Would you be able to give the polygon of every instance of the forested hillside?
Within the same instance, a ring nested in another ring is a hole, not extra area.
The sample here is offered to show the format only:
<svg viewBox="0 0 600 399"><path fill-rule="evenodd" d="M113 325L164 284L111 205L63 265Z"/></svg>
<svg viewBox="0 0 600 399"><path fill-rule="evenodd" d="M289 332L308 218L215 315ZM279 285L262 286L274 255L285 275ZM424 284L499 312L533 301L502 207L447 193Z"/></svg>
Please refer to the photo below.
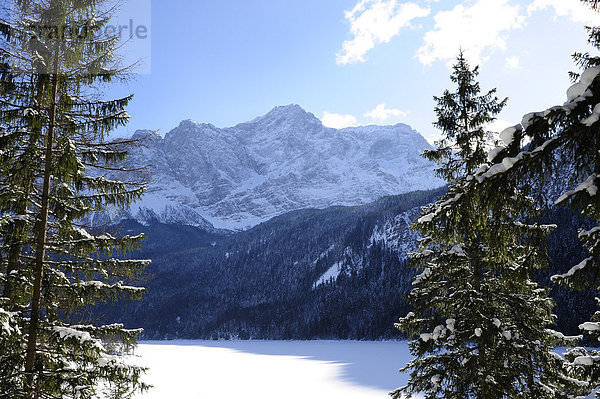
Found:
<svg viewBox="0 0 600 399"><path fill-rule="evenodd" d="M148 289L143 301L101 309L108 319L124 320L128 326L143 326L145 339L199 338L212 339L313 339L321 338L360 339L403 338L392 326L396 319L410 310L404 299L412 285L413 271L406 266L406 254L416 248L418 236L408 230L407 218L414 219L424 205L443 193L444 189L385 198L367 206L330 208L323 210L305 210L289 213L244 232L234 233L225 231L207 232L195 227L163 224L156 222L143 226L132 220L120 226L121 233L144 233L146 237L142 251L136 256L153 258L144 281ZM583 258L584 254L576 245L578 232L572 227L579 216L565 209L558 209L547 217L560 226L549 238L552 261L549 270L541 272L538 278L551 287L557 302L558 330L575 334L578 324L592 313L594 304L592 292L572 292L550 285L549 276L569 269L573 259ZM331 267L338 264L340 272L335 267L330 278L322 278Z"/></svg>

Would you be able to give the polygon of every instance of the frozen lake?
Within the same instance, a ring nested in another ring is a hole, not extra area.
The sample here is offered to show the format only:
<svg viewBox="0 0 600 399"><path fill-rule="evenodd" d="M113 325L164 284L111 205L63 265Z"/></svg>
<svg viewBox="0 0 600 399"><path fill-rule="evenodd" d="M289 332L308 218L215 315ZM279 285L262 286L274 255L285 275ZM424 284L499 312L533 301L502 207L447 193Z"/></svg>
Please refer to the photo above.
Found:
<svg viewBox="0 0 600 399"><path fill-rule="evenodd" d="M231 398L264 399L304 399L308 398L347 399L387 399L388 392L406 383L408 376L397 372L410 358L406 342L318 341L161 341L161 342L141 342L136 353L141 356L140 362L150 368L145 380L154 385L154 390L138 397L142 399L227 399Z"/></svg>

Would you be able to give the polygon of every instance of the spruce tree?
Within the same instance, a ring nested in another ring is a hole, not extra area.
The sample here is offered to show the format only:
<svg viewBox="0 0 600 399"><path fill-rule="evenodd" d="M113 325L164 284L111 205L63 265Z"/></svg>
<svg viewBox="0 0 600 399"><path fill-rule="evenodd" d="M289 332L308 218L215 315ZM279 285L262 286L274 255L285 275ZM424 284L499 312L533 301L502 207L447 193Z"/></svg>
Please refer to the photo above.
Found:
<svg viewBox="0 0 600 399"><path fill-rule="evenodd" d="M450 79L458 86L455 92L446 91L442 97L436 98L437 125L445 136L437 144L437 149L423 154L440 165L436 172L449 182L448 192L434 204L424 208L424 215L412 226L423 236L418 253L412 255L412 263L421 273L415 278L409 298L414 310L398 322L397 327L414 339L409 343L411 352L416 358L403 370L411 373L408 385L391 393L397 399L403 394L423 393L428 398L565 398L573 382L564 374L563 362L553 354L554 344L566 342L561 335L546 329L553 323L552 301L531 279L533 270L545 266L545 255L539 245L551 227L534 222L535 209L526 188L516 183L489 197L473 195L467 190L473 178L468 178L486 164L491 135L484 128L505 105L506 100L499 101L493 90L481 96L477 80L478 68L471 69L461 52Z"/></svg>
<svg viewBox="0 0 600 399"><path fill-rule="evenodd" d="M426 150L423 155L428 159L440 165L435 171L437 175L450 183L473 172L486 161L487 153L486 149L490 144L492 140L490 133L485 128L506 105L507 99L499 100L496 95L496 89L491 90L484 94L480 94L481 90L477 77L479 73L479 67L470 67L461 49L449 80L457 86L455 93L446 89L441 97L433 97L436 102L435 112L438 118L434 125L443 133L443 137L435 143L437 148L433 150Z"/></svg>
<svg viewBox="0 0 600 399"><path fill-rule="evenodd" d="M126 154L121 143L107 142L107 133L129 120L125 108L131 97L106 101L101 97L102 86L123 73L118 67L114 49L117 38L102 37L101 32L109 17L110 2L98 0L13 1L9 19L0 22L0 168L2 172L0 186L0 315L3 322L0 355L0 396L15 398L62 397L90 398L118 392L121 398L147 387L139 380L144 369L123 363L122 355L134 342L139 330L125 330L122 325L97 325L86 320L80 310L94 303L126 297L139 298L144 289L124 284L140 273L148 261L122 260L127 252L139 247L141 236L116 237L83 224L87 216L108 206L124 208L143 194L143 187L134 182L121 182L107 178L105 173L123 170L122 162Z"/></svg>
<svg viewBox="0 0 600 399"><path fill-rule="evenodd" d="M566 103L540 111L526 114L520 124L506 131L506 148L494 154L494 164L474 175L475 187L471 190L485 194L495 190L501 190L517 181L539 182L540 192L552 193L552 197L541 196L543 200L559 206L570 206L597 224L600 219L600 200L598 196L598 185L600 181L600 139L598 135L600 116L600 58L586 53L576 53L573 58L582 69L582 73L571 73L574 83L567 91ZM595 288L600 285L600 227L580 229L579 237L590 255L566 272L552 277L552 281L568 288L582 289L590 287ZM580 347L569 350L566 357L570 362L569 368L573 375L581 381L580 386L589 392L596 390L600 384L600 351ZM591 320L580 325L581 332L595 339L600 339L600 314L596 313ZM600 27L589 27L589 42L596 48L600 48ZM597 1L583 1L596 9Z"/></svg>
<svg viewBox="0 0 600 399"><path fill-rule="evenodd" d="M486 194L494 190L501 190L517 181L539 182L541 192L553 193L553 197L542 199L558 206L570 206L598 224L600 218L600 200L597 194L600 181L600 139L598 135L600 116L600 58L586 53L575 53L574 58L583 71L579 73L571 73L574 83L567 91L566 103L540 111L526 114L520 124L506 131L506 148L494 154L494 164L475 175L473 191ZM582 289L588 287L597 288L600 284L600 227L581 229L579 237L589 252L589 256L566 272L552 277L552 281L568 288ZM581 386L589 392L600 386L600 351L581 347L569 350L566 356L570 363L570 370L576 378L582 381ZM591 320L580 325L582 332L600 340L600 314L596 313ZM600 48L600 27L589 27L589 42L596 48ZM597 1L583 1L596 9Z"/></svg>

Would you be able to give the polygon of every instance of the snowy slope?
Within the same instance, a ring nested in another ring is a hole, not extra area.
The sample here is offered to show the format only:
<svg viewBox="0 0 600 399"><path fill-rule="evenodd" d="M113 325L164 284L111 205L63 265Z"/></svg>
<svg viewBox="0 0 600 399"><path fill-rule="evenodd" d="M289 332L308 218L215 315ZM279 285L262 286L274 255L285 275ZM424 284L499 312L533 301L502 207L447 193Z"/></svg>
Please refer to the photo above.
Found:
<svg viewBox="0 0 600 399"><path fill-rule="evenodd" d="M150 174L149 192L142 201L134 206L130 214L143 223L155 218L163 222L202 226L210 222L217 228L244 229L293 210L308 208L323 208L335 205L357 205L371 202L383 196L437 187L444 184L432 174L433 165L419 156L429 146L425 139L407 125L354 127L338 130L324 127L319 119L296 105L275 108L267 114L252 121L229 128L221 129L209 124L199 124L190 120L183 121L163 138L149 131L136 131L135 138L147 138L131 150L132 162L139 166L148 166Z"/></svg>

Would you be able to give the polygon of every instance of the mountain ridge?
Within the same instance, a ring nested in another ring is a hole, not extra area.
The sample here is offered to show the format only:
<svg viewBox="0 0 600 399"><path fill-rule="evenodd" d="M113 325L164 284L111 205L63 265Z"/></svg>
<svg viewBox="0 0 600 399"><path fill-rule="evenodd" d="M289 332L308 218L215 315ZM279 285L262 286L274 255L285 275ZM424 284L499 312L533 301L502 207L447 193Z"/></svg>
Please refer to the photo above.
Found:
<svg viewBox="0 0 600 399"><path fill-rule="evenodd" d="M264 115L228 128L219 128L211 124L196 122L190 119L183 120L163 137L149 130L137 130L131 138L139 142L130 148L130 164L135 167L147 167L149 184L147 194L125 214L109 216L114 220L133 218L143 223L155 219L161 222L237 230L243 230L290 211L306 208L326 208L332 206L348 206L366 204L384 196L435 188L444 184L433 175L433 165L419 156L423 150L430 147L426 140L408 125L378 126L374 125L336 129L325 127L319 119L298 105L277 106Z"/></svg>

